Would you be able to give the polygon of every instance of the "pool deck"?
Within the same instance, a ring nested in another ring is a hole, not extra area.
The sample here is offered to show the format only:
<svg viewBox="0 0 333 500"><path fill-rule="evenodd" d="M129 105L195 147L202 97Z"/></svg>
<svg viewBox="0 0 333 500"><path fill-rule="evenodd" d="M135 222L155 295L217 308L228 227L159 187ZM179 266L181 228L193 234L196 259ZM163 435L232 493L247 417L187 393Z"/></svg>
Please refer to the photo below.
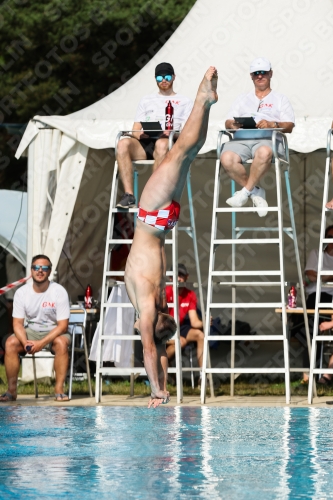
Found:
<svg viewBox="0 0 333 500"><path fill-rule="evenodd" d="M131 397L123 395L102 396L102 403L96 404L95 399L85 396L74 396L71 401L62 403L56 402L52 396L41 395L37 400L33 395L19 395L17 401L5 403L0 403L1 406L36 406L40 407L47 406L136 406L144 407L148 404L149 396L137 396ZM326 397L314 398L312 405L308 405L307 397L301 396L293 396L290 405L286 405L285 396L256 396L252 397L240 396L233 397L227 396L221 396L214 398L207 397L205 406L212 407L279 407L287 406L292 407L323 407L330 408L331 406L326 405L326 401L333 401L333 397ZM201 406L199 397L185 396L181 406L192 407L196 407ZM168 406L178 406L176 396L172 396Z"/></svg>

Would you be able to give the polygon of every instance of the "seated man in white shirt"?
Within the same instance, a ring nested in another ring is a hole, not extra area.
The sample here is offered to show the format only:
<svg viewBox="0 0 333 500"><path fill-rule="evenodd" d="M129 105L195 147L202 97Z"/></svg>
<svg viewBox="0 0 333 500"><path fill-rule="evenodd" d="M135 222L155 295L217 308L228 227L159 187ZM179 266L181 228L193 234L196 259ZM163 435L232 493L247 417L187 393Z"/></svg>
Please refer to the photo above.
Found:
<svg viewBox="0 0 333 500"><path fill-rule="evenodd" d="M146 96L141 99L138 106L133 126L133 130L138 132L133 132L129 138L125 136L118 142L117 153L117 158L120 178L122 182L124 190L124 194L116 207L125 208L136 207L136 202L133 192L133 173L132 160L139 160L154 159L153 172L158 167L168 152L168 146L169 142L167 133L162 134L158 139L151 138L142 132L142 126L141 122L159 122L163 131L165 129L166 113L166 108L170 100L174 110L173 121L173 130L179 130L184 125L188 118L193 106L193 101L187 97L175 92L173 86L176 77L172 65L168 63L159 63L155 69L155 80L159 91Z"/></svg>
<svg viewBox="0 0 333 500"><path fill-rule="evenodd" d="M241 95L236 99L228 113L225 125L226 129L239 129L243 126L235 121L235 117L254 117L257 129L280 129L285 133L291 133L293 129L295 120L293 110L287 97L271 89L270 84L273 73L271 65L267 59L260 57L251 62L250 75L255 87L250 93ZM260 217L267 215L267 206L265 190L258 185L259 181L269 169L272 158L272 142L268 133L268 138L239 140L232 140L224 145L221 156L221 163L230 178L237 182L243 188L225 201L233 208L245 206L250 197L254 206L259 207L257 212ZM249 159L253 159L248 174L244 165Z"/></svg>
<svg viewBox="0 0 333 500"><path fill-rule="evenodd" d="M48 257L44 255L38 255L32 258L31 268L32 284L28 283L17 290L14 296L13 311L13 324L14 334L8 337L5 346L5 366L8 385L8 389L0 398L0 402L16 401L17 397L17 381L20 365L19 355L27 353L34 354L45 348L49 350L55 355L54 362L54 367L56 375L55 392L55 400L61 402L69 400L68 396L62 392L68 368L68 348L71 342L71 335L67 333L70 311L68 294L62 286L49 280L52 265Z"/></svg>

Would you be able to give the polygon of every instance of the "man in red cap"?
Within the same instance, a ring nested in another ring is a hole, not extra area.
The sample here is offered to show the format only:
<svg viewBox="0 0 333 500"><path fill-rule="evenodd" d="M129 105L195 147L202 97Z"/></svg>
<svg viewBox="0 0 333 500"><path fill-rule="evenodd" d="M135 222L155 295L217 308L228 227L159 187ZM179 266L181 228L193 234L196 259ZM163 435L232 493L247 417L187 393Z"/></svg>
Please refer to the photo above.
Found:
<svg viewBox="0 0 333 500"><path fill-rule="evenodd" d="M133 173L132 160L139 160L154 159L153 172L159 166L167 153L168 149L168 135L161 132L159 138L152 138L142 132L142 126L141 122L155 122L159 121L162 129L165 130L165 108L170 100L174 109L173 124L174 130L180 130L187 120L193 106L193 101L187 97L175 92L173 86L176 77L172 65L164 62L157 65L155 69L155 76L158 92L148 95L142 98L139 103L134 121L133 130L138 132L133 132L130 137L124 135L118 143L117 152L117 159L120 177L125 192L116 207L129 208L136 206L136 202L133 192Z"/></svg>
<svg viewBox="0 0 333 500"><path fill-rule="evenodd" d="M267 206L265 190L257 184L270 167L272 158L272 149L271 130L257 138L254 134L252 140L250 137L237 139L235 134L235 139L224 144L221 156L221 162L228 175L241 186L241 190L236 192L233 196L226 200L227 204L234 208L245 206L250 198L254 206L258 207L257 213L260 217L267 216ZM272 90L270 84L273 73L270 61L262 57L254 59L250 66L250 75L255 88L249 93L240 95L231 106L225 124L226 129L239 129L243 126L234 118L247 117L253 117L257 129L279 129L286 133L291 133L295 124L294 112L287 97ZM248 174L244 165L247 161L253 159Z"/></svg>
<svg viewBox="0 0 333 500"><path fill-rule="evenodd" d="M197 347L196 351L197 353L198 366L202 368L202 360L204 341L203 324L197 313L197 298L195 292L186 287L185 284L189 275L186 266L180 262L178 265L178 282L185 285L179 287L178 293L179 309L180 345L181 343L181 349L191 342L196 343ZM167 356L170 360L175 354L175 340L170 340L167 344ZM173 291L171 286L166 286L166 298L168 303L173 303ZM173 308L170 309L170 314L174 316ZM199 385L201 384L201 372L200 374Z"/></svg>

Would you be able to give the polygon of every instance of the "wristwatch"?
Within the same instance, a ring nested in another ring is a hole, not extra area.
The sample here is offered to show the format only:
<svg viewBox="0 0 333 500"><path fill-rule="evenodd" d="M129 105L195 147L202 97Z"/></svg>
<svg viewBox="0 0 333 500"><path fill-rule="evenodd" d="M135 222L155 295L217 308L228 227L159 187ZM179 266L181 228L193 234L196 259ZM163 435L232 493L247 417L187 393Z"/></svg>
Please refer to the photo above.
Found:
<svg viewBox="0 0 333 500"><path fill-rule="evenodd" d="M275 121L275 127L278 128L279 128L279 126L278 122Z"/></svg>

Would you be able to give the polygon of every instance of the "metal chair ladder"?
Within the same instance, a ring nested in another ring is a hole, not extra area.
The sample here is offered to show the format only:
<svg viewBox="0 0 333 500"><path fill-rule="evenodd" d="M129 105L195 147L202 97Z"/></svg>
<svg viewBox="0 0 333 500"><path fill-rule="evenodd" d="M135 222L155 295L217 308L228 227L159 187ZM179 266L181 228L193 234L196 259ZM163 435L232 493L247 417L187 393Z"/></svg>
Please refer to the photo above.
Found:
<svg viewBox="0 0 333 500"><path fill-rule="evenodd" d="M72 399L72 390L74 371L74 362L75 352L83 353L84 355L87 373L87 379L90 397L93 397L92 391L90 371L88 356L88 350L86 338L86 328L87 314L86 310L75 306L72 306L70 310L70 315L68 327L68 330L72 336L72 343L68 349L70 354L69 371L68 393L69 399ZM34 381L34 390L35 398L38 398L38 385L36 360L41 359L54 358L54 355L43 349L41 352L48 355L40 357L38 354L31 356L33 369ZM76 335L81 335L81 340L80 347L75 346Z"/></svg>
<svg viewBox="0 0 333 500"><path fill-rule="evenodd" d="M332 274L332 270L326 271L323 270L323 244L331 243L331 239L325 238L326 222L326 212L331 211L325 206L328 201L329 184L331 175L330 169L331 155L331 148L333 129L329 129L327 136L326 161L324 183L323 201L322 206L321 223L319 243L318 264L315 309L313 331L312 347L310 361L310 368L308 394L308 403L312 404L315 388L314 379L314 375L322 373L322 368L316 368L316 364L317 342L333 341L333 335L318 335L319 323L319 309L329 309L330 303L320 303L320 301L322 286L321 280L322 276L328 276ZM325 368L325 373L333 374L333 368ZM333 302L331 305L333 309Z"/></svg>
<svg viewBox="0 0 333 500"><path fill-rule="evenodd" d="M281 373L285 374L286 402L290 403L290 374L287 317L285 299L285 278L283 248L283 234L287 234L294 242L295 255L299 282L302 283L302 277L291 194L289 176L289 152L286 136L279 131L273 131L272 136L273 153L276 177L277 199L277 207L267 207L267 211L277 213L278 222L277 227L236 227L236 212L255 212L257 207L225 208L219 208L220 178L221 165L220 160L223 134L232 139L232 135L226 131L220 131L218 137L214 193L208 282L206 318L206 332L212 309L231 309L231 335L205 335L203 367L203 381L201 393L201 403L205 404L205 373L211 373L230 374L230 395L234 396L234 386L235 374L252 373ZM235 341L267 341L278 340L283 342L284 368L243 368L235 367ZM258 308L282 308L282 334L276 335L236 335L236 309L245 307ZM245 271L236 270L236 249L239 244L279 245L279 270ZM261 286L280 287L281 301L276 303L260 302L242 303L236 302L236 287L249 287L252 291ZM225 341L231 341L231 357L230 368L207 368L207 360L208 344L210 340ZM218 285L231 287L232 303L213 303L213 279L218 277L225 277L232 280L219 282ZM216 250L219 245L231 245L232 255L231 270L217 270L215 264ZM220 213L231 213L232 221L232 239L217 239L218 221L217 215ZM281 168L284 172L290 217L291 227L283 227L281 179ZM278 238L260 238L242 239L241 237L246 231L265 232L278 232ZM311 349L304 290L302 286L300 288L307 342L307 348ZM238 281L239 278L256 277L254 276L268 277L279 276L278 281ZM278 143L283 144L284 154L283 157L278 150ZM235 191L235 183L232 181L232 195ZM291 371L302 371L302 369L295 368Z"/></svg>
<svg viewBox="0 0 333 500"><path fill-rule="evenodd" d="M124 271L109 271L110 260L113 247L120 244L131 244L133 239L112 239L115 213L137 213L137 207L126 210L116 207L116 201L118 186L118 164L116 160L115 162L111 191L105 254L101 300L100 333L98 341L96 367L96 384L95 397L97 403L101 401L102 391L102 377L106 375L129 375L133 381L134 374L146 375L145 367L131 367L125 368L103 367L102 355L104 339L119 339L120 335L108 335L104 330L105 311L109 307L134 307L130 304L113 304L107 303L109 285L113 277L124 277ZM193 207L190 172L187 177L187 189L189 204L191 225L186 227L177 226L170 233L170 237L165 240L165 245L171 245L172 255L172 271L167 271L166 275L172 277L172 281L169 286L173 286L174 304L167 304L173 308L176 322L179 317L178 304L178 231L184 231L192 238L193 242L199 292L199 302L204 312L204 306L199 261ZM183 396L182 371L188 371L195 370L195 368L181 368L181 353L178 327L175 339L175 368L168 368L168 373L176 373L177 399L178 404L182 402ZM138 167L142 165L153 164L152 160L133 161L134 173L134 196L138 201ZM141 340L140 336L134 335L121 335L121 340L131 340L136 341ZM123 132L117 134L115 154L117 157L117 144ZM169 137L169 150L173 144L173 132ZM211 391L213 389L211 380Z"/></svg>
<svg viewBox="0 0 333 500"><path fill-rule="evenodd" d="M90 371L87 342L86 335L87 311L84 309L77 308L72 306L70 313L69 325L69 329L71 332L72 337L71 354L70 372L69 383L69 399L73 398L72 397L72 388L74 372L74 361L75 353L83 353L84 355L87 373L87 378L90 397L93 397L92 391ZM76 336L81 336L80 346L75 346Z"/></svg>

